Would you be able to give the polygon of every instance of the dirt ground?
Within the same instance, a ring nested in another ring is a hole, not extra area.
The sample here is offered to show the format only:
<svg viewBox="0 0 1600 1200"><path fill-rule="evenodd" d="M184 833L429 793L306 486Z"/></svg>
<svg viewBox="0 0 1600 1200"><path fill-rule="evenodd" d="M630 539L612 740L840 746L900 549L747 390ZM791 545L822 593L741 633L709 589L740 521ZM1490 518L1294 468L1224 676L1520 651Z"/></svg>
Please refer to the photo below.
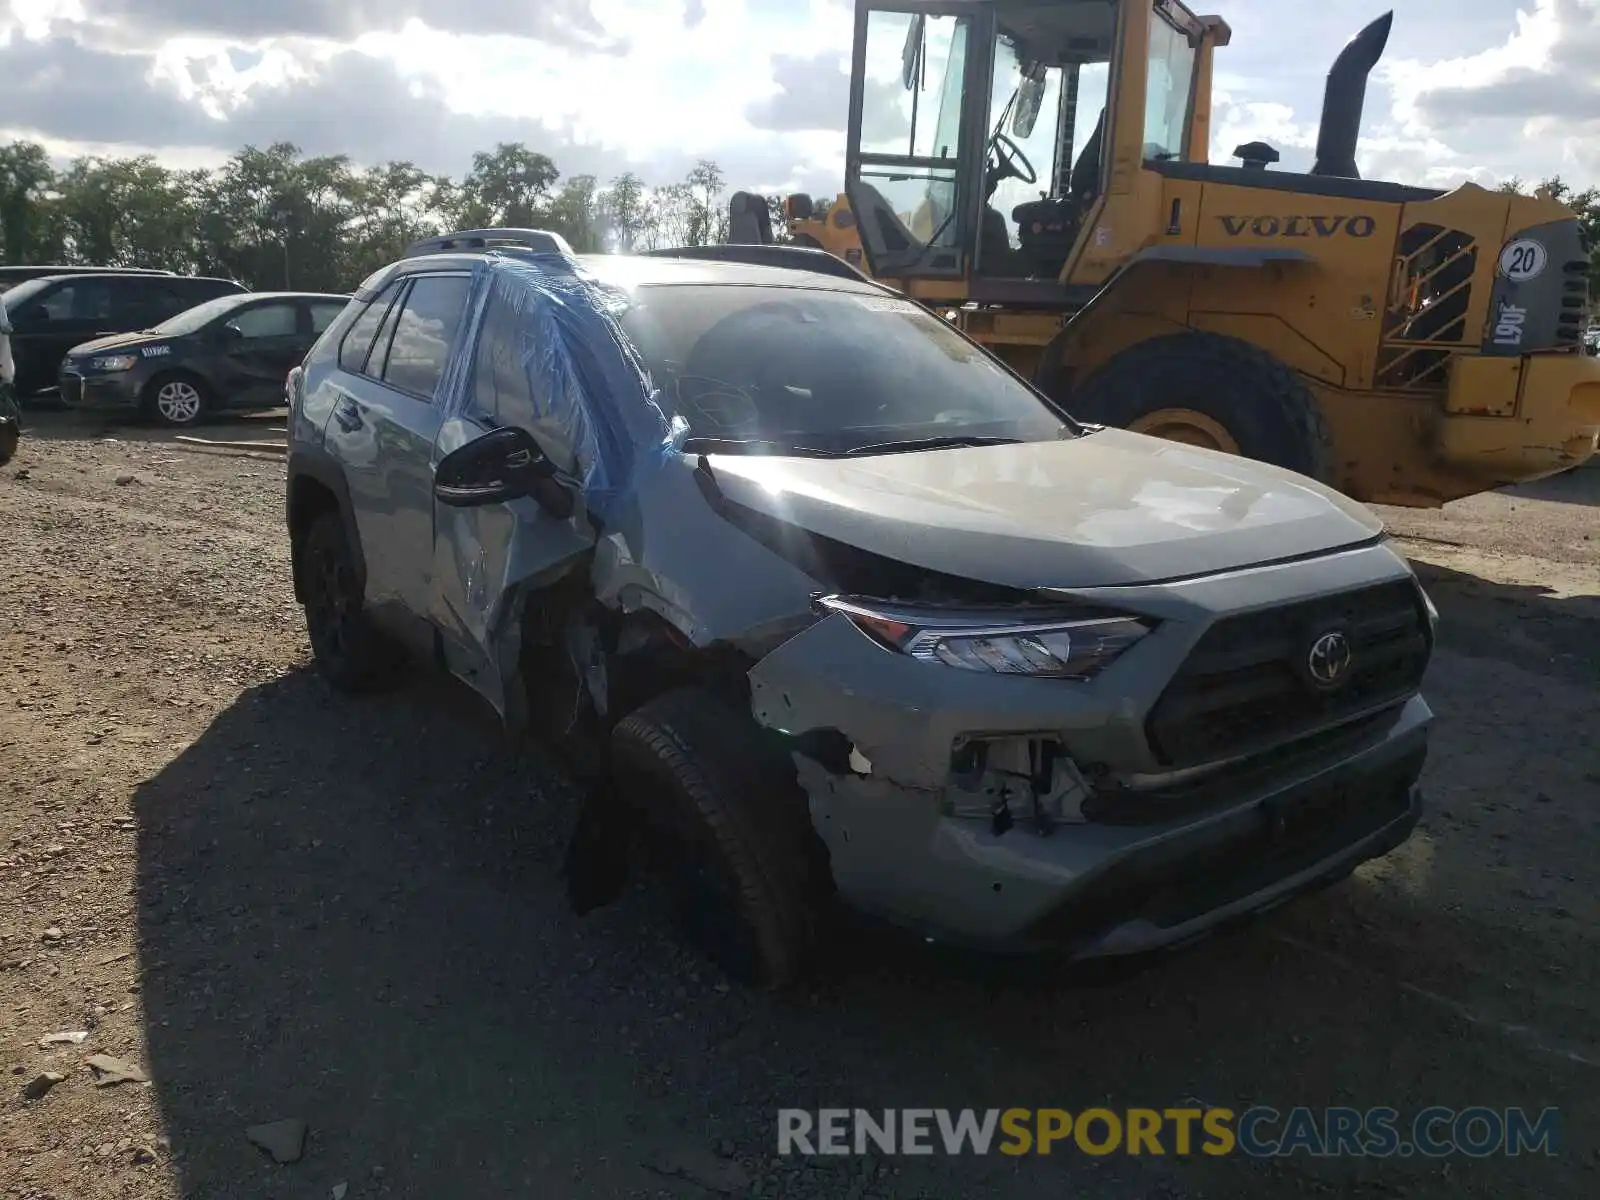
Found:
<svg viewBox="0 0 1600 1200"><path fill-rule="evenodd" d="M509 747L477 703L450 682L426 679L361 703L334 697L314 676L288 577L281 459L222 456L135 429L105 429L36 415L17 461L0 472L0 1056L10 1076L0 1103L0 1195L86 1200L114 1197L978 1197L1589 1196L1600 1194L1600 1027L1594 1019L1600 788L1600 468L1426 513L1385 511L1443 611L1442 644L1426 688L1439 719L1427 774L1429 814L1409 844L1338 887L1129 977L1083 981L932 954L888 939L859 946L809 992L781 1001L731 990L677 950L645 893L580 920L568 910L559 868L576 797L534 749ZM1555 1158L1276 1160L1083 1157L793 1161L774 1158L778 1107L1177 1106L1191 1100L1232 1106L1559 1107L1563 1136ZM279 1166L246 1138L247 1126L300 1118L311 1129L300 1162ZM150 1079L97 1087L85 1060L100 1053L128 1061ZM206 436L269 438L279 416L215 426ZM46 1070L66 1077L36 1101L22 1091ZM40 1046L45 1034L86 1031L82 1043Z"/></svg>

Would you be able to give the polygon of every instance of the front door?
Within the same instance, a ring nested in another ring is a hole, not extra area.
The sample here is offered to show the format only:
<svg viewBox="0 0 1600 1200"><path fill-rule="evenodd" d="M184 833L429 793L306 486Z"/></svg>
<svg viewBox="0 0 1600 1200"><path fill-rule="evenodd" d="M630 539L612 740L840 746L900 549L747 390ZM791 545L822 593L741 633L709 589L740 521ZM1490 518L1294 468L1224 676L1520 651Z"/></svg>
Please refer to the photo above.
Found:
<svg viewBox="0 0 1600 1200"><path fill-rule="evenodd" d="M960 277L966 272L979 205L985 149L985 112L994 24L992 5L964 0L857 0L845 189L858 222L864 254L872 274L881 278Z"/></svg>
<svg viewBox="0 0 1600 1200"><path fill-rule="evenodd" d="M281 403L285 377L304 355L307 340L300 326L304 317L300 305L292 300L271 300L238 308L219 327L222 349L218 382L222 392L218 399L224 407L256 407Z"/></svg>
<svg viewBox="0 0 1600 1200"><path fill-rule="evenodd" d="M523 647L519 622L526 597L563 577L593 546L594 538L579 502L570 517L554 516L534 500L526 498L474 507L456 507L436 502L434 513L434 584L429 617L441 633L448 668L479 692L504 717L524 698L507 694L507 681L514 676ZM476 346L462 350L470 355L469 387L458 409L445 413L432 458L435 467L444 456L498 427L515 426L527 430L566 480L570 494L577 495L573 479L579 469L570 445L537 397L550 395L550 388L536 386L544 357L531 342L530 322L496 293L488 297Z"/></svg>

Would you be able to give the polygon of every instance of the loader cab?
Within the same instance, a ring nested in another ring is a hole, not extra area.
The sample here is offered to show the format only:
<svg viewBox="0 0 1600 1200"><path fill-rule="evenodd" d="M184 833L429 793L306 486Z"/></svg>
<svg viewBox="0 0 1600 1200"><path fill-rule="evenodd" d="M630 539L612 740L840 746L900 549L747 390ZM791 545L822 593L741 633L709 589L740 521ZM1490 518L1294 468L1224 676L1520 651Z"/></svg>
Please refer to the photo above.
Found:
<svg viewBox="0 0 1600 1200"><path fill-rule="evenodd" d="M1129 191L1144 163L1205 160L1209 129L1210 50L1227 41L1227 27L1218 18L1196 16L1176 0L857 0L846 180L867 263L877 278L924 281L917 293L991 301L1071 304L1065 282L1094 238L1107 239L1096 220L1109 194Z"/></svg>

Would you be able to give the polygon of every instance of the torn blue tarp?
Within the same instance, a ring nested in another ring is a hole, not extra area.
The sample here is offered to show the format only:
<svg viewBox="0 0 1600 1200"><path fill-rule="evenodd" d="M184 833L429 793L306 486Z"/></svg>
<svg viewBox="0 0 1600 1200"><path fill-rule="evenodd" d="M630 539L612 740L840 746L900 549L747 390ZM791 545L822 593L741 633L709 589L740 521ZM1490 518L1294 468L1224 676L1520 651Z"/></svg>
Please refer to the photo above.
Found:
<svg viewBox="0 0 1600 1200"><path fill-rule="evenodd" d="M617 502L632 492L638 472L668 456L682 436L684 421L668 418L660 395L615 318L627 300L584 272L579 263L562 255L491 252L474 268L462 329L437 391L449 412L471 411L477 374L486 358L478 349L480 332L489 335L488 351L513 357L527 382L534 409L535 434L547 433L547 451L569 451L586 508L609 523Z"/></svg>

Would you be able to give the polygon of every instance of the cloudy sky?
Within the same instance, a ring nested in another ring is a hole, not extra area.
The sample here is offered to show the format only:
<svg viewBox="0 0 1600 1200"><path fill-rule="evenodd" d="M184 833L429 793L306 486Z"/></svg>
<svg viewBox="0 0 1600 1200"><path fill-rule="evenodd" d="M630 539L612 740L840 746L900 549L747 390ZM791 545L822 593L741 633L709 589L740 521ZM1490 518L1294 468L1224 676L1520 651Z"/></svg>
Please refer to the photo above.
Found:
<svg viewBox="0 0 1600 1200"><path fill-rule="evenodd" d="M0 137L41 140L54 155L153 153L175 166L212 165L241 144L288 140L313 153L347 153L359 163L406 157L432 170L461 172L473 150L516 139L549 153L565 173L636 171L652 183L677 178L699 156L717 159L733 186L832 193L840 184L851 17L849 0L6 0L0 20ZM1218 0L1197 10L1224 12L1235 34L1218 58L1214 161L1244 141L1263 137L1281 149L1288 169L1308 165L1326 69L1343 41L1392 4L1395 30L1368 96L1361 164L1365 175L1434 184L1560 173L1578 183L1600 182L1600 0Z"/></svg>

